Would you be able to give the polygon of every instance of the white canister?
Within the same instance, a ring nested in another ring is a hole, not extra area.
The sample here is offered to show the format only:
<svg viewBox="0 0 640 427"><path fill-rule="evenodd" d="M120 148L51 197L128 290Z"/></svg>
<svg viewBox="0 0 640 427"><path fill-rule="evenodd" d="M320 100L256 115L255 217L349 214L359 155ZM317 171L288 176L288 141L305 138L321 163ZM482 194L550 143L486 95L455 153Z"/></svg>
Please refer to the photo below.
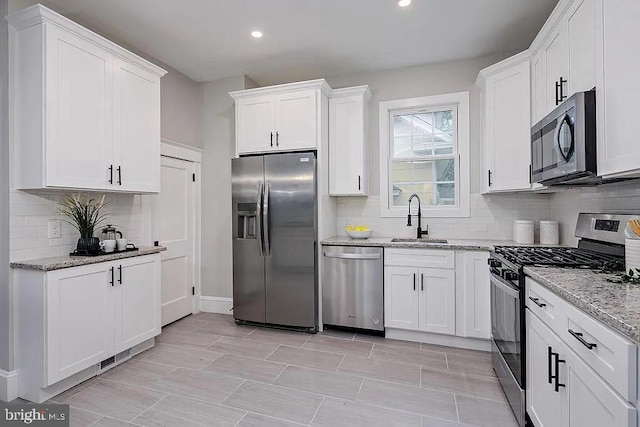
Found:
<svg viewBox="0 0 640 427"><path fill-rule="evenodd" d="M634 276L638 276L638 272L635 270L640 270L640 239L631 239L627 238L625 241L625 268L627 275L631 269Z"/></svg>
<svg viewBox="0 0 640 427"><path fill-rule="evenodd" d="M534 244L535 229L534 222L527 220L514 220L514 242L521 244Z"/></svg>
<svg viewBox="0 0 640 427"><path fill-rule="evenodd" d="M547 245L559 245L559 223L556 221L540 221L540 244Z"/></svg>

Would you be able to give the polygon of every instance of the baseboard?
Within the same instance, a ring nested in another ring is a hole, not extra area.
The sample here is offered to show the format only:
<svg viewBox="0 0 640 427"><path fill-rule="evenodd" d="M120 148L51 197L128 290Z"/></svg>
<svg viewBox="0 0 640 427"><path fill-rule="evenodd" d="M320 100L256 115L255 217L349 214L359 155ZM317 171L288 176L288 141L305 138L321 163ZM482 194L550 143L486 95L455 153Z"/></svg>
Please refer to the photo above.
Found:
<svg viewBox="0 0 640 427"><path fill-rule="evenodd" d="M226 314L232 314L233 303L233 299L231 298L218 297L200 296L200 311L204 312L208 312Z"/></svg>
<svg viewBox="0 0 640 427"><path fill-rule="evenodd" d="M0 401L9 402L15 400L18 396L18 390L17 371L8 371L0 370Z"/></svg>
<svg viewBox="0 0 640 427"><path fill-rule="evenodd" d="M454 336L438 334L433 333L387 328L385 328L385 338L426 343L431 344L462 348L485 351L491 351L491 341L487 340Z"/></svg>

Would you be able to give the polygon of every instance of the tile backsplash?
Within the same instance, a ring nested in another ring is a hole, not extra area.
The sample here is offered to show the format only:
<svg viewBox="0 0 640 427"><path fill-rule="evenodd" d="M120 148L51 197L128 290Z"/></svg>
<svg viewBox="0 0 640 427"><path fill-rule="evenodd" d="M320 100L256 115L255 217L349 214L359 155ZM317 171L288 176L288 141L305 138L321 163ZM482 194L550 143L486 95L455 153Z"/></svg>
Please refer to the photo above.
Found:
<svg viewBox="0 0 640 427"><path fill-rule="evenodd" d="M574 235L578 214L582 212L591 213L613 213L640 214L640 179L621 183L608 184L596 187L589 187L569 189L554 195L551 201L551 217L559 221L561 225L561 243L574 246L578 242Z"/></svg>
<svg viewBox="0 0 640 427"><path fill-rule="evenodd" d="M55 192L29 192L18 190L12 190L10 194L10 255L11 261L65 255L71 252L75 248L79 233L69 224L63 221L64 217L58 212L56 204L62 201L65 193L59 191ZM144 234L144 228L149 221L148 215L143 207L143 198L148 196L125 194L107 194L105 200L109 203L103 210L110 215L106 223L115 225L127 238L138 245L149 244L141 240ZM48 223L50 219L61 219L61 238L48 239ZM96 238L101 236L96 230ZM102 196L96 193L96 197Z"/></svg>
<svg viewBox="0 0 640 427"><path fill-rule="evenodd" d="M513 219L524 219L537 221L551 219L551 195L541 194L497 194L489 195L471 194L470 201L470 210L471 216L467 218L435 218L423 217L423 226L428 223L430 236L447 238L470 239L486 239L511 240L513 236ZM415 236L417 221L413 220L413 227L406 227L407 220L406 216L399 218L380 218L380 200L378 196L370 196L366 198L352 197L344 197L338 198L338 233L345 236L345 226L350 225L366 225L373 229L373 236L386 236L411 237ZM416 213L415 206L411 212Z"/></svg>

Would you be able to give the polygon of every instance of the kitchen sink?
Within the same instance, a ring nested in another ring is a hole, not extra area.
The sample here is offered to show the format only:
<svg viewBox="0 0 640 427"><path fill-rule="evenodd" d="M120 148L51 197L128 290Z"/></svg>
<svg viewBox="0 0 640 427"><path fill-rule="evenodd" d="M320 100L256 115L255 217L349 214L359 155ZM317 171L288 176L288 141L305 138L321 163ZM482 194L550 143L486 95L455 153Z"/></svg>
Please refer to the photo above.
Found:
<svg viewBox="0 0 640 427"><path fill-rule="evenodd" d="M393 243L430 243L445 244L449 242L445 239L425 238L395 238L391 239L392 244Z"/></svg>

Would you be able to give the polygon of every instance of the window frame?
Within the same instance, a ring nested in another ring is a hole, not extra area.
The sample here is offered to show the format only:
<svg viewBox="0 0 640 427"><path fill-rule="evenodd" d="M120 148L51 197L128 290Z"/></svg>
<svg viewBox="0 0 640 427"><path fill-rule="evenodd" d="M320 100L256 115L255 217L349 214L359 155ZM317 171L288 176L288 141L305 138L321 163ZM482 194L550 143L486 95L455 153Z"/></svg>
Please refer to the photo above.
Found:
<svg viewBox="0 0 640 427"><path fill-rule="evenodd" d="M393 123L392 116L401 113L417 112L421 110L430 111L441 109L440 111L456 108L456 118L457 126L454 132L456 139L454 146L454 154L436 155L425 157L410 157L394 160L401 161L422 161L436 160L440 157L448 159L453 157L456 169L456 193L457 205L437 205L422 206L422 213L423 217L442 218L451 218L470 217L470 186L469 182L470 170L469 147L469 91L430 96L380 102L379 109L380 126L379 130L380 150L380 217L407 217L407 206L391 206L393 186L391 178L391 166L394 159L392 152L393 146Z"/></svg>

